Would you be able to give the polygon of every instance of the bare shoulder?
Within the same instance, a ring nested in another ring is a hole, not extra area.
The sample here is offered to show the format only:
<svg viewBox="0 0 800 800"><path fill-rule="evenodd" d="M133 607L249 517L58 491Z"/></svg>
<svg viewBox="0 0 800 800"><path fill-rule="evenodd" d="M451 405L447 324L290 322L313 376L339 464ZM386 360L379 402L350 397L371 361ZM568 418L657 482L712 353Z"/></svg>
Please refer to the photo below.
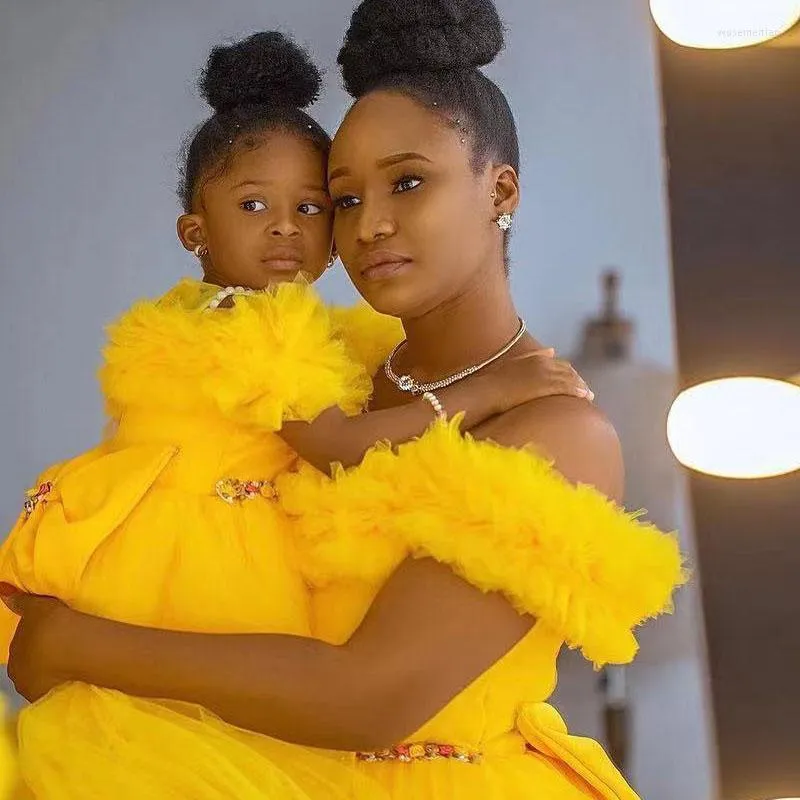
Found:
<svg viewBox="0 0 800 800"><path fill-rule="evenodd" d="M472 431L474 438L490 440L507 447L532 447L554 462L554 466L570 481L593 486L616 501L621 501L624 488L624 469L620 444L615 430L606 416L596 407L584 400L563 396L552 396L524 404L490 420Z"/></svg>

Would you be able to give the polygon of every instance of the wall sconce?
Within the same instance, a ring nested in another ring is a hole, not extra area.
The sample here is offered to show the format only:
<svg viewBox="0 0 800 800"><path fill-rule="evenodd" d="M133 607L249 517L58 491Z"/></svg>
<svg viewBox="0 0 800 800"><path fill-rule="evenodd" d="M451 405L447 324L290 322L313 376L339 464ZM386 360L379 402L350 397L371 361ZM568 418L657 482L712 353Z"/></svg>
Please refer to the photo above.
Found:
<svg viewBox="0 0 800 800"><path fill-rule="evenodd" d="M726 49L744 47L757 44L779 36L791 28L800 18L800 0L650 0L650 10L656 24L663 33L678 44L689 47L713 49Z"/></svg>
<svg viewBox="0 0 800 800"><path fill-rule="evenodd" d="M701 383L680 393L669 411L667 422L667 436L671 449L680 463L694 470L719 477L744 479L771 477L800 470L800 384L758 377L735 377Z"/></svg>

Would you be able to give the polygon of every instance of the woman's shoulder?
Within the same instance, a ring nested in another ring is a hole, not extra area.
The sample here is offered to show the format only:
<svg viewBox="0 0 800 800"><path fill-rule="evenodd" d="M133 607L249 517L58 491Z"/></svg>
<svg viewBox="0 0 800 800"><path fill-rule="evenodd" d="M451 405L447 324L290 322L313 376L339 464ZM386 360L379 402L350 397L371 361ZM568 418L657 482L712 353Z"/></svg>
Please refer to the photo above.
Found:
<svg viewBox="0 0 800 800"><path fill-rule="evenodd" d="M555 397L535 410L523 407L502 419L483 441L461 433L457 421L433 424L423 437L395 448L373 449L356 469L339 471L333 478L295 486L281 496L287 511L303 518L298 528L311 585L324 585L331 581L353 579L382 582L405 555L429 557L445 564L480 590L505 594L517 609L534 616L597 664L629 661L637 650L633 629L644 620L668 610L673 589L685 579L678 541L612 501L621 493L622 466L616 433L600 411Z"/></svg>
<svg viewBox="0 0 800 800"><path fill-rule="evenodd" d="M616 431L607 416L593 404L583 399L565 396L554 396L535 400L512 409L492 419L472 431L473 438L481 440L490 440L500 445L517 448L531 448L552 462L558 471L572 483L592 485L609 498L619 501L623 493L624 471L621 447Z"/></svg>

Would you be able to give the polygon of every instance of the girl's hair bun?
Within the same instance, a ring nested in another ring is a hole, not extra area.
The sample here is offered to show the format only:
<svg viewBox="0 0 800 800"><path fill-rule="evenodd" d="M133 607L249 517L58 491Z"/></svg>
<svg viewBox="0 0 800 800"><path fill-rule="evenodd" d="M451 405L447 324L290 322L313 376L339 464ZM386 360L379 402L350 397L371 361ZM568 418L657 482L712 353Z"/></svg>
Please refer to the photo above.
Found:
<svg viewBox="0 0 800 800"><path fill-rule="evenodd" d="M279 31L258 32L241 41L216 47L212 50L199 84L201 93L215 112L222 113L237 107L257 105L286 106L303 109L309 106L318 98L321 87L321 75L306 51Z"/></svg>

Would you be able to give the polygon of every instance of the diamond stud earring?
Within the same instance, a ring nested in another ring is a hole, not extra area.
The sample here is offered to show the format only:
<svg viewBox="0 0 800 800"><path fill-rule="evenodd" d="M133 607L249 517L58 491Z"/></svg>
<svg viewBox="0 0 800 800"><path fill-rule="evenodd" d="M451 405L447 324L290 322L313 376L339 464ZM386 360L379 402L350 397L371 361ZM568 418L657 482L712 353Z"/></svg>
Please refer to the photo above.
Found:
<svg viewBox="0 0 800 800"><path fill-rule="evenodd" d="M513 221L513 216L509 213L502 213L495 221L498 227L503 231L508 231L512 227Z"/></svg>

